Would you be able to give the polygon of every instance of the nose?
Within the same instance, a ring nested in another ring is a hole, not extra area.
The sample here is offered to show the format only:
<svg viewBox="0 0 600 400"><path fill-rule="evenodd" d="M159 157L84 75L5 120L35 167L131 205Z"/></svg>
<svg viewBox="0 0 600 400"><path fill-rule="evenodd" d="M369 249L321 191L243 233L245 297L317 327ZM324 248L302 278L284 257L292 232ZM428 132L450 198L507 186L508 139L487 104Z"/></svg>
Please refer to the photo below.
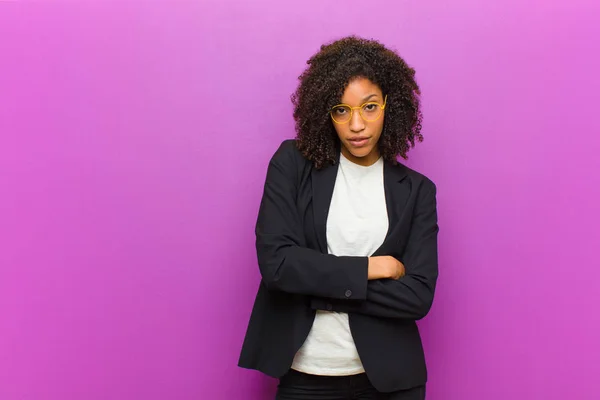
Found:
<svg viewBox="0 0 600 400"><path fill-rule="evenodd" d="M352 114L351 119L349 122L349 127L352 132L360 132L365 129L365 122L357 109Z"/></svg>

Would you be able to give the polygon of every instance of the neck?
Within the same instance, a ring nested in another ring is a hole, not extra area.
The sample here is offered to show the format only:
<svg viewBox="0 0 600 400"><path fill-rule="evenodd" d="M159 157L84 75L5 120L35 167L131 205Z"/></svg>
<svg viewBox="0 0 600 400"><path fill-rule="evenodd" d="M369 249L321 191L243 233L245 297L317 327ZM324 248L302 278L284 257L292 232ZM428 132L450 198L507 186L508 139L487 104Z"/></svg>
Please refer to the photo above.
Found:
<svg viewBox="0 0 600 400"><path fill-rule="evenodd" d="M380 154L377 148L375 148L368 154L362 157L355 156L343 146L342 147L341 151L345 158L354 163L358 165L365 166L370 166L376 163L380 159Z"/></svg>

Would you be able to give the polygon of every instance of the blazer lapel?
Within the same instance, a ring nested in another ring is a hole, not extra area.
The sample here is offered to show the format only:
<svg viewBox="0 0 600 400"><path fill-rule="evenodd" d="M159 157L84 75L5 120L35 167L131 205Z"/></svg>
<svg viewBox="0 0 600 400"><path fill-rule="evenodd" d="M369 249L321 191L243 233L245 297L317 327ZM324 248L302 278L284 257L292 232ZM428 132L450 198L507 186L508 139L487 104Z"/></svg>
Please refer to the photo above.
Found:
<svg viewBox="0 0 600 400"><path fill-rule="evenodd" d="M339 165L339 154L335 164L319 170L313 168L311 173L313 205L313 214L317 240L320 252L327 253L326 226L329 210L333 193ZM407 201L410 195L410 189L401 183L407 175L406 168L403 164L393 165L386 162L384 165L384 186L387 212L389 223L389 227L383 245L373 254L376 255L383 250L389 238L395 237L398 232L401 228L400 224Z"/></svg>
<svg viewBox="0 0 600 400"><path fill-rule="evenodd" d="M401 215L409 195L409 191L403 189L405 188L400 184L406 176L406 167L401 164L394 165L387 163L384 166L384 181L386 204L389 222L389 227L388 234L398 223L400 221Z"/></svg>
<svg viewBox="0 0 600 400"><path fill-rule="evenodd" d="M333 193L339 165L339 152L336 163L319 170L313 168L311 173L313 204L313 212L317 241L319 249L322 253L327 253L326 226L327 219Z"/></svg>
<svg viewBox="0 0 600 400"><path fill-rule="evenodd" d="M387 212L389 223L388 231L384 241L380 247L372 254L376 256L383 252L386 253L385 248L391 238L395 238L401 228L400 223L402 220L404 210L410 194L410 189L402 184L407 175L406 172L406 167L402 164L393 165L386 162L384 165L384 186Z"/></svg>

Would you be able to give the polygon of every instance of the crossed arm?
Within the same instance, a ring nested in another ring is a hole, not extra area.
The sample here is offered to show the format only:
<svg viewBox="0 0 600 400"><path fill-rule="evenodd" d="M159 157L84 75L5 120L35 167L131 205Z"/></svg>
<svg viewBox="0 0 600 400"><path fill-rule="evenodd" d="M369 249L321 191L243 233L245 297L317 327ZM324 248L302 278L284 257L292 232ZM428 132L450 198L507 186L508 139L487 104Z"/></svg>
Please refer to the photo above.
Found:
<svg viewBox="0 0 600 400"><path fill-rule="evenodd" d="M264 282L269 289L311 296L311 308L365 314L382 317L395 318L422 319L428 312L432 303L438 273L437 258L437 236L436 187L429 180L420 187L409 236L402 260L398 260L390 256L366 257L333 256L305 247L301 224L296 209L296 163L293 152L285 151L282 145L270 161L256 226L256 246L260 271Z"/></svg>

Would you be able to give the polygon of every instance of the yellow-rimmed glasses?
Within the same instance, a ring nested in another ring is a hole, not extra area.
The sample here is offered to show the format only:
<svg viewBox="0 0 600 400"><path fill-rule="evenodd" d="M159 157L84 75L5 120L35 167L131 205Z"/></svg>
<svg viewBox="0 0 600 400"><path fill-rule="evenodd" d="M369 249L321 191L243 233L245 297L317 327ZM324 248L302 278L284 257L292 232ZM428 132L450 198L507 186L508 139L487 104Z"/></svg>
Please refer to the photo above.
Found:
<svg viewBox="0 0 600 400"><path fill-rule="evenodd" d="M375 102L367 102L360 106L354 107L344 104L340 104L333 107L330 112L331 117L334 122L340 124L348 123L351 120L354 109L358 109L361 116L365 121L372 122L378 120L381 116L386 106L387 98L387 94L384 99L384 103L382 104Z"/></svg>

